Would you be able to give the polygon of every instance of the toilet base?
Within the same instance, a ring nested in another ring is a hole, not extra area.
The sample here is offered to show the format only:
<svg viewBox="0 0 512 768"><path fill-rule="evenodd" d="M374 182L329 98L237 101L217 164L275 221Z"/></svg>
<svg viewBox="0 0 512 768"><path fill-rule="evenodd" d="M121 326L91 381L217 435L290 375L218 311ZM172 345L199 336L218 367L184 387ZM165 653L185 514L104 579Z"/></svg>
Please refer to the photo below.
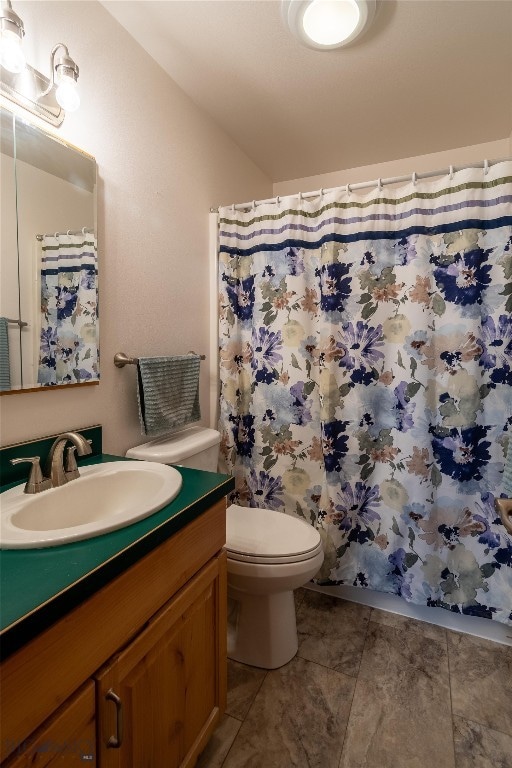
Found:
<svg viewBox="0 0 512 768"><path fill-rule="evenodd" d="M297 654L298 644L294 595L292 590L267 594L250 594L228 585L228 658L249 665L269 669L273 669L283 666Z"/></svg>

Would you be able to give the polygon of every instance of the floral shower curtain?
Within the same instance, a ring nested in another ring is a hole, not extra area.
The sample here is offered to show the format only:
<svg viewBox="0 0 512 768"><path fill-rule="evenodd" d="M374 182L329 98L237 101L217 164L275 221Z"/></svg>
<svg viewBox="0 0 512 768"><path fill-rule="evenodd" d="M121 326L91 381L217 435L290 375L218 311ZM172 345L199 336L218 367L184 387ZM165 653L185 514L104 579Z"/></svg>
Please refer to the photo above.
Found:
<svg viewBox="0 0 512 768"><path fill-rule="evenodd" d="M45 235L43 239L41 261L41 326L38 383L44 386L98 379L97 255L95 235L83 234Z"/></svg>
<svg viewBox="0 0 512 768"><path fill-rule="evenodd" d="M481 170L466 170L432 183L417 182L398 189L376 189L362 196L340 189L307 201L284 197L278 205L259 205L243 212L224 207L219 214L219 271L222 467L237 478L233 502L253 507L264 506L302 518L318 528L324 542L325 562L315 581L324 585L346 584L397 594L409 601L512 623L512 542L493 507L494 498L501 495L504 460L512 429L512 162Z"/></svg>

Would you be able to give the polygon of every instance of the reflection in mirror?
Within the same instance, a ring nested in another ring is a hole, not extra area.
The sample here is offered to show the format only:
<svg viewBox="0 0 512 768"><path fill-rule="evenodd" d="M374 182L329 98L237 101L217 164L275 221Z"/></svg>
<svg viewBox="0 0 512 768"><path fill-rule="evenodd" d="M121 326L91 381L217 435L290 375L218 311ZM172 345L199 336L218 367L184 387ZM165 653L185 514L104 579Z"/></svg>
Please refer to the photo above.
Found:
<svg viewBox="0 0 512 768"><path fill-rule="evenodd" d="M14 116L2 109L1 118L0 170L1 188L1 204L0 209L1 219L0 298L0 391L7 391L21 382L21 328L19 322L19 297L16 198L14 154Z"/></svg>
<svg viewBox="0 0 512 768"><path fill-rule="evenodd" d="M8 391L93 382L99 379L98 356L96 213L96 164L93 158L2 109L1 122L2 219L1 246L0 347L0 389Z"/></svg>

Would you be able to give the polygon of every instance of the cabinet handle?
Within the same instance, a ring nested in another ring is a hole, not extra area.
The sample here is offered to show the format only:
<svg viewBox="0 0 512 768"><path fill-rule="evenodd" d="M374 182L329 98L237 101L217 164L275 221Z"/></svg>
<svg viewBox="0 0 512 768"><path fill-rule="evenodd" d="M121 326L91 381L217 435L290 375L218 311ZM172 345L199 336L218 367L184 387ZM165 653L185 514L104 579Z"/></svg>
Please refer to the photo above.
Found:
<svg viewBox="0 0 512 768"><path fill-rule="evenodd" d="M123 741L123 708L121 699L111 688L107 693L105 698L108 700L113 701L116 707L116 735L111 735L108 740L107 745L108 748L120 748Z"/></svg>

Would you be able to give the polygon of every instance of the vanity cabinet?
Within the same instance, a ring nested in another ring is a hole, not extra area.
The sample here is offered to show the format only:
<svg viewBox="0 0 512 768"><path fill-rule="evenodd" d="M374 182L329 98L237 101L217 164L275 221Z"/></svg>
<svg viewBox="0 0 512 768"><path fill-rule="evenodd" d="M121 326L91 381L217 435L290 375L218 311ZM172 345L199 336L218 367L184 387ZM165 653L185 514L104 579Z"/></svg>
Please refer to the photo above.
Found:
<svg viewBox="0 0 512 768"><path fill-rule="evenodd" d="M15 753L7 763L1 763L11 768L56 768L63 765L70 768L87 765L95 765L96 741L96 719L94 682L89 681L40 729L15 747Z"/></svg>
<svg viewBox="0 0 512 768"><path fill-rule="evenodd" d="M220 714L220 708L217 668L219 633L219 601L225 598L221 593L220 560L216 559L204 568L182 591L150 621L146 629L102 670L96 675L99 719L99 765L103 768L138 768L147 767L185 768L194 764Z"/></svg>
<svg viewBox="0 0 512 768"><path fill-rule="evenodd" d="M226 605L225 500L216 504L136 562L61 619L26 644L3 662L0 670L2 689L2 768L49 768L55 765L93 765L105 768L192 768L221 717L226 703Z"/></svg>

